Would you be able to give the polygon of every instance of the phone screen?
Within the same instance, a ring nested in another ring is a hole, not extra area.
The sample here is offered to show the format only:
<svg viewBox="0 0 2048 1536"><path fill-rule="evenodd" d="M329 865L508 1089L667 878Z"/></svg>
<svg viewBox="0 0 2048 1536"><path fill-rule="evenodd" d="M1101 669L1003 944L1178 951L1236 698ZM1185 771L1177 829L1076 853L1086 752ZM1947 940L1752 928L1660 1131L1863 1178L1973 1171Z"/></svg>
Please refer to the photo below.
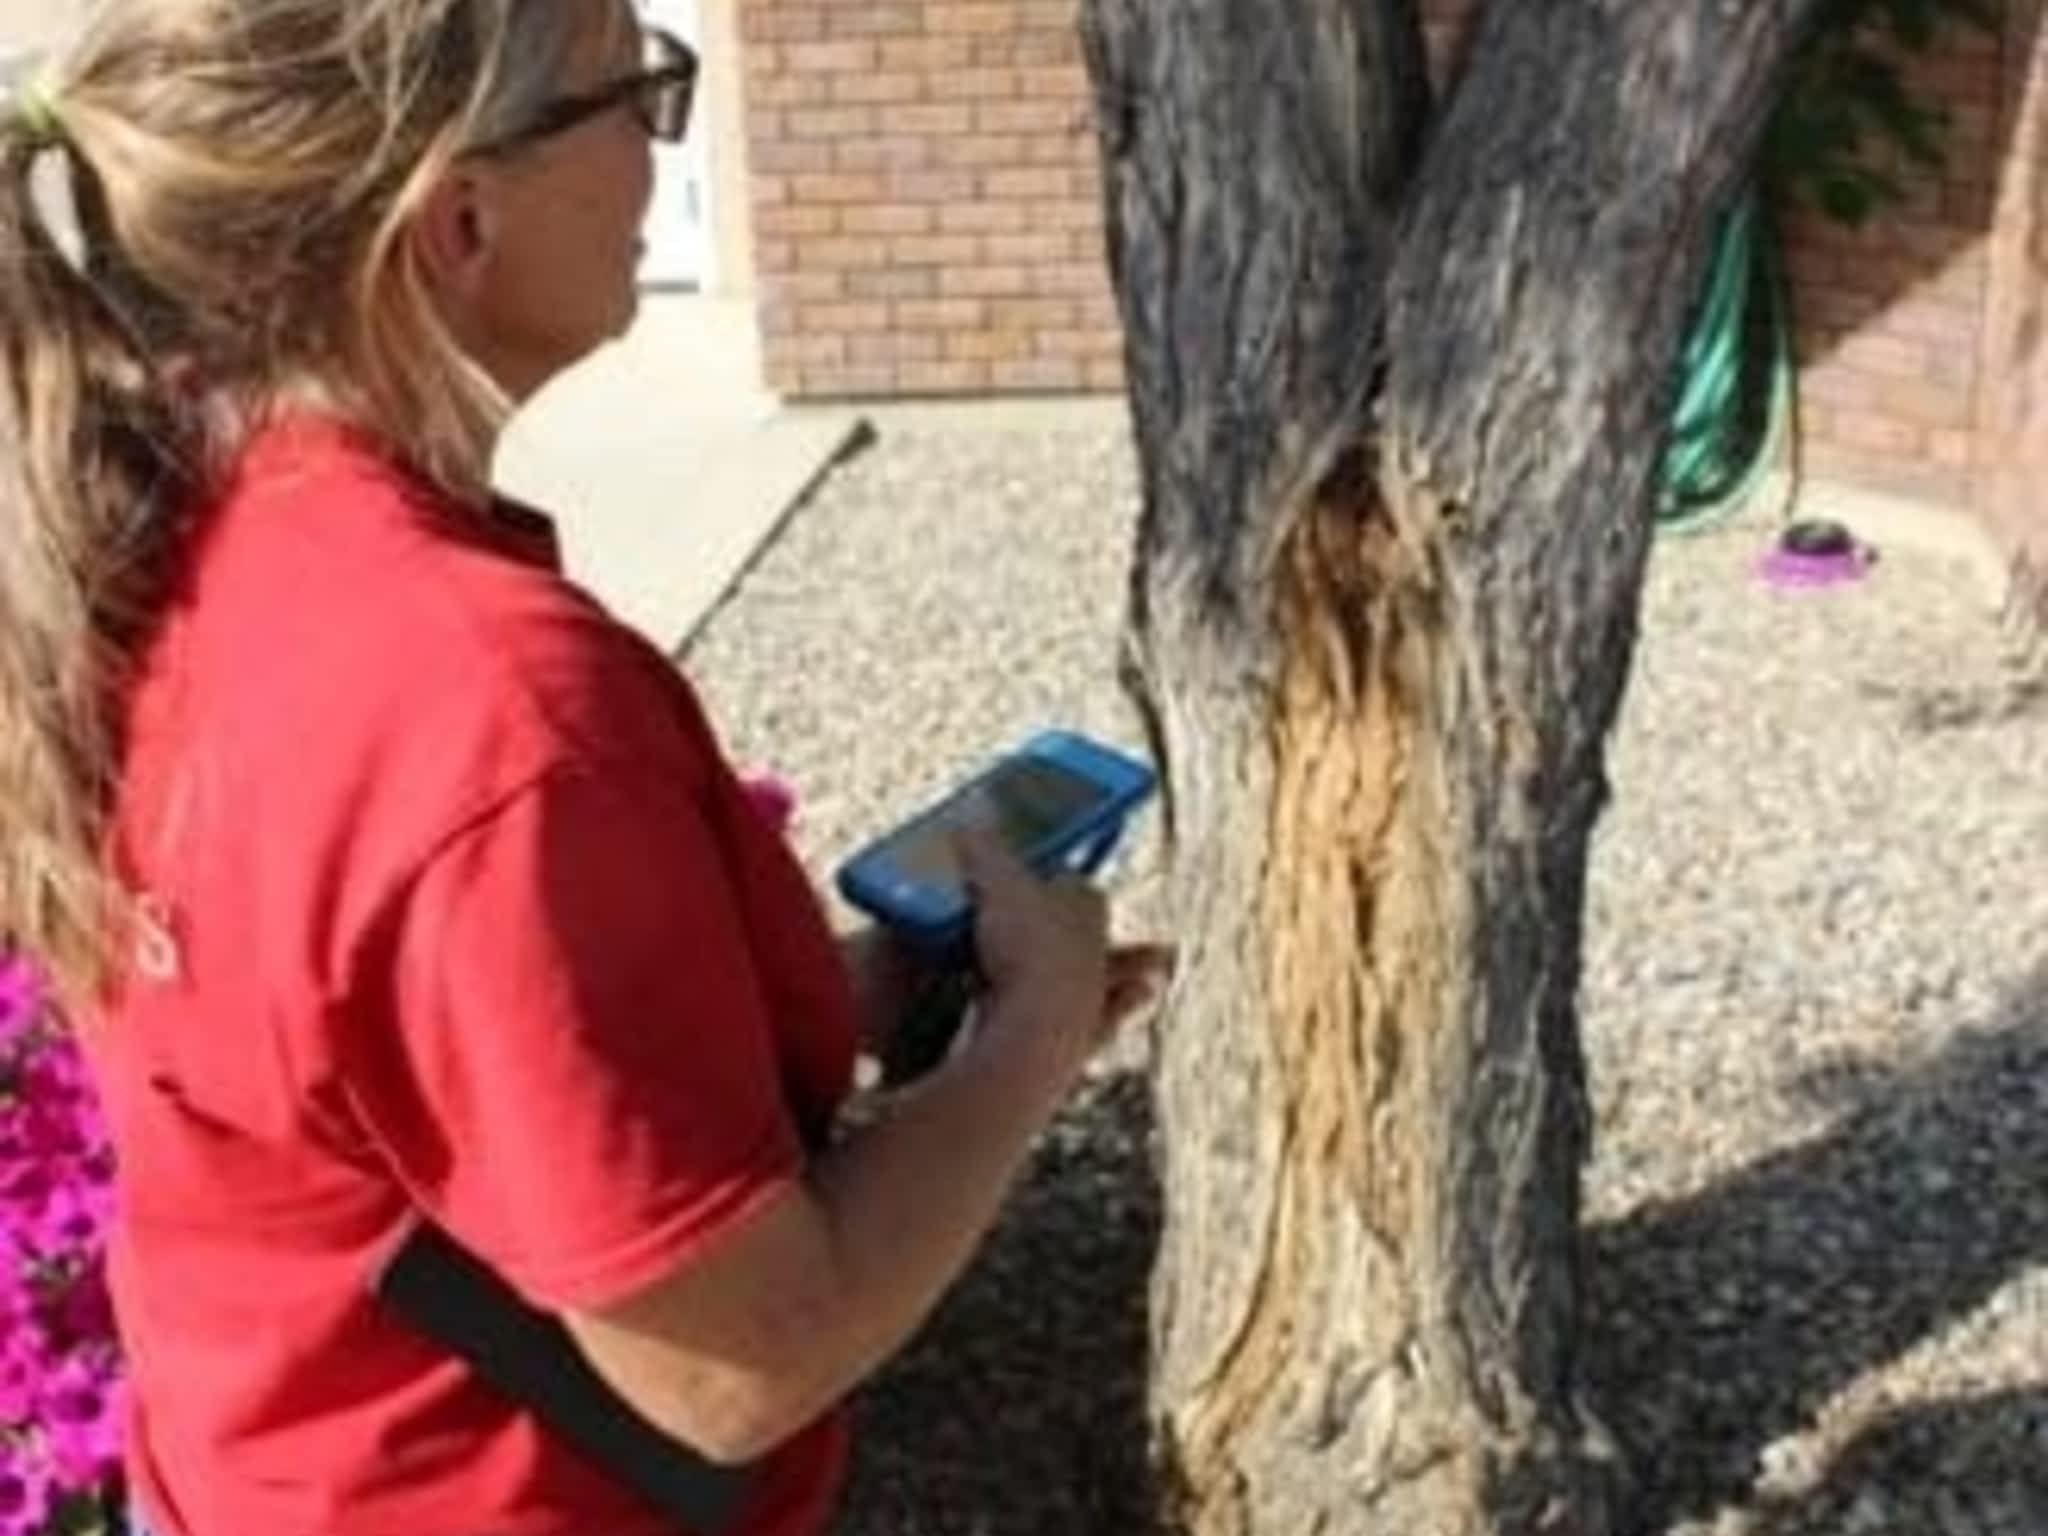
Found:
<svg viewBox="0 0 2048 1536"><path fill-rule="evenodd" d="M958 885L963 877L952 844L951 832L958 827L977 824L992 828L1008 847L1022 854L1089 813L1110 796L1109 787L1042 756L1014 758L964 790L939 813L888 842L884 854L901 874L922 884Z"/></svg>

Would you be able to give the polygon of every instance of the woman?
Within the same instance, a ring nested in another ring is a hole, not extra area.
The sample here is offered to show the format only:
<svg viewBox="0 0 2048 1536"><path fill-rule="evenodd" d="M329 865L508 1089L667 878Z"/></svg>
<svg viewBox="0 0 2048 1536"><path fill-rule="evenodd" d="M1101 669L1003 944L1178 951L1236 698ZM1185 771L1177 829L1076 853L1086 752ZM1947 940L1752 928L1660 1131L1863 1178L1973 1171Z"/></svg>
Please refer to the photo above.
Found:
<svg viewBox="0 0 2048 1536"><path fill-rule="evenodd" d="M648 1422L714 1460L755 1463L740 1532L801 1533L821 1525L844 1457L835 1402L903 1342L972 1253L1027 1149L1108 1027L1150 991L1158 956L1106 953L1100 899L971 846L987 992L973 1043L876 1121L831 1139L859 1047L894 1005L883 966L857 986L799 872L732 776L682 680L560 578L545 522L489 498L485 470L506 411L630 321L652 137L682 133L695 71L686 49L642 35L623 0L110 0L47 81L0 112L0 517L0 934L45 960L73 1000L122 1158L121 1230L111 1268L134 1385L130 1458L140 1522L159 1536L622 1536L664 1528L656 1512L372 1298L379 1270L422 1221L446 1232L567 1330L594 1370ZM71 189L76 238L33 189L53 166Z"/></svg>

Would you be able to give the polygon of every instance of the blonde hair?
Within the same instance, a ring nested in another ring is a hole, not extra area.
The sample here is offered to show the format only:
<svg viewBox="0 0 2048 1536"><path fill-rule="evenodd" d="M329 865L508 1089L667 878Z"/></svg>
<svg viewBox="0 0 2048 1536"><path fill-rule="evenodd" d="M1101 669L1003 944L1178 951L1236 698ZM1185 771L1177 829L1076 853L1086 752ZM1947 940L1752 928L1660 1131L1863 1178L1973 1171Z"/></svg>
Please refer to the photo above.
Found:
<svg viewBox="0 0 2048 1536"><path fill-rule="evenodd" d="M422 197L455 158L524 126L559 87L575 32L569 0L101 0L83 37L47 70L31 104L0 105L0 946L31 957L74 999L102 985L121 901L104 861L118 743L114 725L125 670L156 615L182 512L210 488L257 422L287 404L309 400L356 425L455 495L480 496L507 401L450 336L403 234ZM38 193L39 169L55 169L72 206L72 240Z"/></svg>

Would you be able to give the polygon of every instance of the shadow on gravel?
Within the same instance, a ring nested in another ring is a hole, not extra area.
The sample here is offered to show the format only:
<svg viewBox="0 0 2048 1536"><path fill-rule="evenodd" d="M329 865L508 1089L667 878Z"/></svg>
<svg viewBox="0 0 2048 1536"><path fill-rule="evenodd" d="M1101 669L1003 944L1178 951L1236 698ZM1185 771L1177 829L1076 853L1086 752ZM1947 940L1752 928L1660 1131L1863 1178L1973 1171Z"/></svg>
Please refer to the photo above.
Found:
<svg viewBox="0 0 2048 1536"><path fill-rule="evenodd" d="M1142 1536L1154 1526L1146 1454L1147 1289L1158 1237L1159 1197L1150 1151L1154 1117L1141 1073L1102 1082L1056 1124L990 1245L911 1348L857 1403L855 1467L836 1531L842 1536Z"/></svg>
<svg viewBox="0 0 2048 1536"><path fill-rule="evenodd" d="M1858 1073L1836 1130L1816 1142L1771 1156L1695 1197L1643 1210L1587 1233L1588 1332L1585 1362L1597 1403L1627 1445L1638 1484L1632 1532L1663 1533L1673 1522L1749 1498L1761 1450L1798 1426L1841 1386L1979 1307L2017 1273L2048 1258L2048 967L2017 989L1997 1018L1926 1065L1902 1073ZM1859 1446L1830 1485L1853 1503L1853 1476L1875 1452ZM1876 1527L1886 1530L1978 1529L1901 1521ZM1907 1417L1895 1434L1940 1433ZM2041 1446L2029 1475L2039 1487Z"/></svg>
<svg viewBox="0 0 2048 1536"><path fill-rule="evenodd" d="M1629 1531L1646 1536L1731 1503L1751 1503L1761 1450L1802 1425L1840 1387L1978 1308L2019 1272L2048 1259L2048 968L2041 970L1986 1027L1912 1071L1860 1070L1814 1082L1843 1105L1840 1126L1821 1140L1768 1158L1702 1194L1587 1231L1587 1377L1609 1422L1625 1440L1639 1484ZM864 1394L857 1408L857 1453L838 1536L1141 1536L1157 1528L1145 1458L1146 1293L1159 1227L1151 1107L1141 1075L1106 1081L1058 1124L992 1243L907 1354ZM1877 1426L1841 1458L1810 1498L1761 1506L1758 1536L1804 1536L1840 1517L1843 1531L2048 1531L2048 1400L2036 1392L1919 1406ZM1872 1498L1899 1499L1901 1457L1949 1468L1874 1527ZM1935 1510L2029 1514L2021 1523L1942 1523ZM1982 1468L1959 1488L1955 1466Z"/></svg>
<svg viewBox="0 0 2048 1536"><path fill-rule="evenodd" d="M2048 675L2028 675L1988 684L1899 687L1894 685L1867 684L1860 690L1865 698L1898 708L1903 729L1911 736L1926 737L1992 729L2038 718L2048 713Z"/></svg>
<svg viewBox="0 0 2048 1536"><path fill-rule="evenodd" d="M1754 1536L1813 1536L1817 1533L1882 1531L1964 1533L1974 1536L2028 1536L2048 1529L2048 1389L1998 1392L1919 1405L1883 1420L1864 1433L1837 1461L1822 1484L1807 1496L1764 1504Z"/></svg>

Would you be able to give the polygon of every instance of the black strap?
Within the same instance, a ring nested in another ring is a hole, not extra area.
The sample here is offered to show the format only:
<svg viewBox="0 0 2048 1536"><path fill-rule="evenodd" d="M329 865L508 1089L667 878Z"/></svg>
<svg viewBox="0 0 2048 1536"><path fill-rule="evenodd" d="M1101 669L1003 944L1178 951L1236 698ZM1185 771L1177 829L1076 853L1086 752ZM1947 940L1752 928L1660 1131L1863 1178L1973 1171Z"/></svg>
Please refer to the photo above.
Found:
<svg viewBox="0 0 2048 1536"><path fill-rule="evenodd" d="M753 1478L753 1468L716 1465L653 1426L613 1391L591 1367L559 1320L528 1305L503 1279L432 1224L422 1222L377 1279L376 1294L398 1316L469 1363L481 1378L526 1408L551 1431L683 1527L710 1536L728 1527L739 1513Z"/></svg>

